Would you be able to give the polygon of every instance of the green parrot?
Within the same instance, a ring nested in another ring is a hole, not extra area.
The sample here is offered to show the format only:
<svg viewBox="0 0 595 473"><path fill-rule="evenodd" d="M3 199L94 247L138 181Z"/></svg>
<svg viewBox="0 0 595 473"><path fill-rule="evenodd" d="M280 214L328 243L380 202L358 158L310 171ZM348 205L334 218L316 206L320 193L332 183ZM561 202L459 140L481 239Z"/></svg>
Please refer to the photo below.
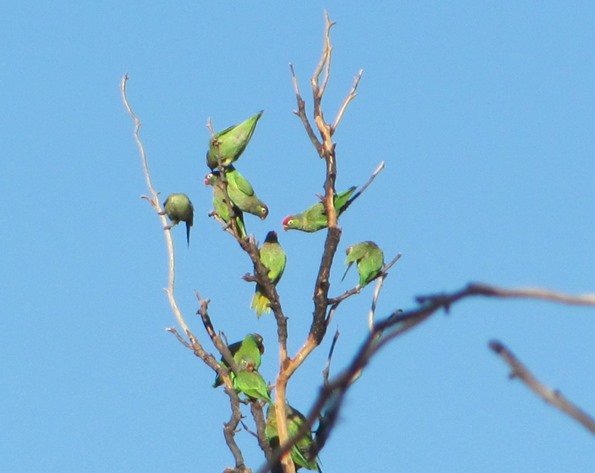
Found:
<svg viewBox="0 0 595 473"><path fill-rule="evenodd" d="M309 470L320 471L320 467L316 459L309 460L309 454L314 442L311 431L309 432L299 441L292 447L290 455L292 460L296 466L296 470L302 467ZM279 445L277 425L274 405L270 405L268 409L265 428L265 435L270 444L273 449L277 448ZM286 407L288 436L294 437L306 420L305 416L287 403Z"/></svg>
<svg viewBox="0 0 595 473"><path fill-rule="evenodd" d="M269 403L273 403L269 395L267 383L257 370L243 369L238 372L233 381L234 387L237 391L243 393L251 399L256 399L254 400L262 399Z"/></svg>
<svg viewBox="0 0 595 473"><path fill-rule="evenodd" d="M263 337L257 333L253 333L245 336L243 340L230 344L228 348L233 358L239 369L250 369L257 370L261 364L261 356L264 352ZM212 387L217 387L223 383L218 374ZM228 368L230 367L222 356L219 364ZM231 371L232 381L235 376Z"/></svg>
<svg viewBox="0 0 595 473"><path fill-rule="evenodd" d="M257 123L263 112L263 110L239 124L232 126L222 131L215 134L209 141L209 149L206 156L208 167L212 170L216 169L219 165L218 158L219 156L222 166L227 167L238 159L245 149L251 138Z"/></svg>
<svg viewBox="0 0 595 473"><path fill-rule="evenodd" d="M215 171L205 175L204 184L213 187L213 203L215 212L220 219L225 223L229 223L230 217L229 209L226 202L226 198L222 183L220 181L219 173ZM236 217L236 222L241 239L247 235L243 217L243 212L232 202L233 211Z"/></svg>
<svg viewBox="0 0 595 473"><path fill-rule="evenodd" d="M274 231L269 231L266 236L264 242L259 251L261 261L268 270L268 276L270 281L275 285L278 283L282 276L286 265L286 256L285 252L278 241L277 233ZM264 312L270 312L270 301L263 293L263 289L261 285L257 283L251 306L259 318Z"/></svg>
<svg viewBox="0 0 595 473"><path fill-rule="evenodd" d="M342 280L344 279L352 264L356 262L359 275L359 286L363 288L365 286L379 275L381 270L384 265L384 260L383 251L373 241L365 241L349 246L346 251L347 255L345 261L347 268L343 276Z"/></svg>
<svg viewBox="0 0 595 473"><path fill-rule="evenodd" d="M268 214L268 207L261 201L257 197L250 182L231 164L226 170L225 174L228 184L227 191L232 202L242 211L255 215L264 220ZM220 177L220 171L213 171L210 174L214 175L218 180Z"/></svg>
<svg viewBox="0 0 595 473"><path fill-rule="evenodd" d="M285 231L293 229L308 232L315 232L327 227L328 221L323 203L319 202L302 213L286 216L282 223ZM346 190L335 195L334 200L334 205L337 212L337 216L341 215L349 202L349 199L355 190L355 185Z"/></svg>
<svg viewBox="0 0 595 473"><path fill-rule="evenodd" d="M186 231L187 243L189 246L190 229L193 225L194 208L190 200L186 194L180 193L169 194L163 205L165 212L172 224L169 228L176 225L181 221L184 221L186 225Z"/></svg>

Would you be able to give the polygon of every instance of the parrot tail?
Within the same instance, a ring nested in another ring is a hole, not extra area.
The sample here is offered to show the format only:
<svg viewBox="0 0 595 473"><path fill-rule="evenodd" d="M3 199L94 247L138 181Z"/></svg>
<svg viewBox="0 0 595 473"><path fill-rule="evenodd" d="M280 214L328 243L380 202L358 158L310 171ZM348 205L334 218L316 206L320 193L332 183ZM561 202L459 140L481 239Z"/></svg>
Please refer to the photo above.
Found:
<svg viewBox="0 0 595 473"><path fill-rule="evenodd" d="M262 294L258 288L257 288L254 295L252 300L251 307L256 313L259 318L262 314L270 312L270 302L268 298Z"/></svg>
<svg viewBox="0 0 595 473"><path fill-rule="evenodd" d="M240 235L241 238L245 238L247 235L247 234L244 222L243 217L238 217L236 220L236 221Z"/></svg>

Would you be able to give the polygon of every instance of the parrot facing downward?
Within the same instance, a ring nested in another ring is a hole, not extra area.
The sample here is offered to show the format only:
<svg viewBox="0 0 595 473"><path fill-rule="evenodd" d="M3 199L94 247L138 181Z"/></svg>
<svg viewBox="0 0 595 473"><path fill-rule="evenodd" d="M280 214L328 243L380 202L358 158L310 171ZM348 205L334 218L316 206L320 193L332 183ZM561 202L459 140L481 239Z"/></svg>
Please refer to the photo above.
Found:
<svg viewBox="0 0 595 473"><path fill-rule="evenodd" d="M286 264L286 256L285 252L278 241L277 233L274 231L269 231L266 236L264 242L259 251L261 263L268 269L268 277L272 284L276 285L282 277ZM257 282L251 306L259 318L264 312L270 312L270 301L263 293L264 288Z"/></svg>
<svg viewBox="0 0 595 473"><path fill-rule="evenodd" d="M328 226L328 220L323 202L319 202L304 212L294 215L286 216L282 223L285 231L293 229L308 232L316 232ZM346 190L335 195L334 200L334 205L337 212L337 216L341 215L349 202L349 199L355 190L355 185Z"/></svg>
<svg viewBox="0 0 595 473"><path fill-rule="evenodd" d="M180 193L169 194L164 203L164 209L173 226L177 225L180 221L184 221L186 225L186 231L187 243L189 246L190 230L193 224L193 219L194 211L192 203L186 194Z"/></svg>
<svg viewBox="0 0 595 473"><path fill-rule="evenodd" d="M240 210L257 216L262 219L266 218L268 214L268 207L257 197L251 184L232 164L226 169L225 174L227 181L227 191L231 200ZM210 174L220 178L220 171L212 171Z"/></svg>
<svg viewBox="0 0 595 473"><path fill-rule="evenodd" d="M383 251L373 241L365 241L347 247L345 263L347 267L342 279L344 278L353 263L356 263L359 275L359 286L362 288L378 276L384 264L384 260Z"/></svg>
<svg viewBox="0 0 595 473"><path fill-rule="evenodd" d="M309 470L320 471L319 465L316 459L309 460L310 452L314 442L311 432L308 432L292 447L290 455L292 460L296 466L296 470L302 467ZM279 447L278 431L275 413L274 405L270 405L267 414L265 430L265 435L271 446L274 449ZM290 437L297 435L301 427L306 421L305 416L287 403L286 407L287 421L287 430Z"/></svg>
<svg viewBox="0 0 595 473"><path fill-rule="evenodd" d="M213 204L216 215L225 223L229 223L230 219L230 214L222 182L221 183L220 175L217 171L213 171L205 176L204 184L213 187ZM231 204L235 217L236 224L241 238L246 237L246 230L242 212L232 201Z"/></svg>
<svg viewBox="0 0 595 473"><path fill-rule="evenodd" d="M218 167L220 161L222 166L227 167L238 159L245 149L251 138L257 123L264 111L261 111L239 124L229 127L222 131L215 134L209 141L209 149L206 156L208 167L212 170Z"/></svg>
<svg viewBox="0 0 595 473"><path fill-rule="evenodd" d="M261 364L261 356L264 352L263 337L257 333L253 333L245 336L243 340L230 344L228 348L235 362L240 370L245 369L249 369L258 370ZM218 374L212 387L217 387L223 383ZM229 369L229 366L222 356L219 364ZM236 376L232 371L230 375L232 379Z"/></svg>

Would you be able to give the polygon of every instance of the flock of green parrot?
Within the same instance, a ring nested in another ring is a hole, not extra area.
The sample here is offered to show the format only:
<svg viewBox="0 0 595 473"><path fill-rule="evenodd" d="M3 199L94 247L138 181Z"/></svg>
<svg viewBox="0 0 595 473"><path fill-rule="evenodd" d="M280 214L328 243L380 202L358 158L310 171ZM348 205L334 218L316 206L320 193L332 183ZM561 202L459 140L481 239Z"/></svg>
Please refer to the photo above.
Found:
<svg viewBox="0 0 595 473"><path fill-rule="evenodd" d="M204 178L204 184L213 188L213 215L227 227L234 228L240 238L248 236L244 219L244 212L265 220L269 212L267 205L259 199L250 183L236 168L234 164L245 150L263 113L261 111L241 123L214 134L209 141L209 148L206 155L206 161L210 171ZM249 334L242 340L228 346L237 368L237 373L233 372L226 361L221 357L220 365L228 369L235 390L245 395L250 402L262 401L269 405L265 433L268 440L275 449L278 445L278 436L273 404L266 381L258 371L264 351L263 338L258 334ZM362 288L381 275L384 262L382 250L373 241L365 241L347 247L345 263L347 267L342 280L355 262L359 276L358 289ZM286 263L286 254L279 243L276 231L269 231L259 250L260 260L267 270L270 282L275 286L282 277ZM328 220L323 203L319 202L302 212L285 217L282 222L283 230L296 230L312 233L328 227ZM186 238L189 246L190 230L193 224L194 210L192 203L185 193L169 194L164 203L164 211L171 223L166 230L183 221L186 225ZM313 442L312 433L308 433L291 449L291 457L296 467L319 471L317 460L311 458L309 452ZM258 316L270 311L270 301L264 293L264 289L257 281L251 306ZM296 435L305 419L298 410L287 405L287 426L290 437ZM334 205L339 217L352 202L356 186L334 195ZM222 381L217 375L213 387L221 385Z"/></svg>
<svg viewBox="0 0 595 473"><path fill-rule="evenodd" d="M278 448L279 444L274 405L269 393L268 385L258 371L261 364L264 348L262 336L256 333L252 333L245 336L243 340L227 345L237 367L237 374L232 370L223 356L220 360L220 365L228 370L234 389L239 393L244 394L249 402L255 402L264 401L268 406L265 429L265 435L272 448ZM290 455L298 470L301 467L311 470L320 471L317 459L310 459L310 453L314 443L312 432L307 432L302 439L293 446ZM296 436L302 425L306 420L303 414L291 406L286 405L288 435ZM221 377L217 375L212 387L217 387L223 384Z"/></svg>

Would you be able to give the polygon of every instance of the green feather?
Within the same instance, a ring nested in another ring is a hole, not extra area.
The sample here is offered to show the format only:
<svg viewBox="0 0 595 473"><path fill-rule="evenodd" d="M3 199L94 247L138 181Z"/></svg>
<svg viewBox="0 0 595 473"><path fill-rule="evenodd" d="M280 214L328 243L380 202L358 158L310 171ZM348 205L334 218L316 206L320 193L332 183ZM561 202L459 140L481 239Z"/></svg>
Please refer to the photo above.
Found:
<svg viewBox="0 0 595 473"><path fill-rule="evenodd" d="M205 176L204 182L205 184L213 187L213 204L216 215L226 224L230 222L230 214L224 189L223 184L220 179L220 175L218 171L213 171ZM247 235L242 212L233 202L230 202L236 219L236 223L241 238L243 238Z"/></svg>
<svg viewBox="0 0 595 473"><path fill-rule="evenodd" d="M382 250L373 241L366 241L352 245L345 250L347 255L345 261L347 268L343 276L343 279L353 263L356 263L359 276L359 286L363 287L373 280L379 275L381 270L384 265L384 259Z"/></svg>
<svg viewBox="0 0 595 473"><path fill-rule="evenodd" d="M264 352L263 337L259 334L253 333L245 336L243 340L228 345L228 348L235 362L240 369L251 368L257 371L261 364L261 357ZM214 382L213 387L217 387L222 384L221 378L217 375ZM230 368L224 357L221 357L220 364L228 369ZM231 373L232 380L235 376L232 371Z"/></svg>
<svg viewBox="0 0 595 473"><path fill-rule="evenodd" d="M302 213L288 216L283 220L283 226L284 230L289 230L293 229L308 232L315 232L327 227L328 223L328 219L326 213L323 202L319 202ZM355 185L346 190L334 196L334 205L337 212L337 216L340 216L344 211L349 203L349 199L355 190Z"/></svg>
<svg viewBox="0 0 595 473"><path fill-rule="evenodd" d="M180 193L169 194L164 203L165 212L170 220L173 226L177 225L180 221L184 221L186 224L186 231L187 243L189 246L190 229L193 225L194 208L190 200L186 194Z"/></svg>
<svg viewBox="0 0 595 473"><path fill-rule="evenodd" d="M240 124L229 127L222 131L217 133L209 141L209 149L207 153L207 164L211 170L216 169L221 161L221 165L225 167L230 165L238 159L245 149L251 138L257 123L264 111L262 111L249 118Z"/></svg>
<svg viewBox="0 0 595 473"><path fill-rule="evenodd" d="M234 387L237 391L242 393L249 397L250 399L257 400L261 399L272 404L272 400L270 397L267 384L263 377L256 371L251 371L246 369L239 371L233 382L234 383Z"/></svg>
<svg viewBox="0 0 595 473"><path fill-rule="evenodd" d="M268 214L268 207L257 197L251 184L238 170L231 166L225 172L226 177L228 184L228 194L231 200L240 210L257 216L262 219L266 218ZM218 171L213 171L213 174L218 173Z"/></svg>
<svg viewBox="0 0 595 473"><path fill-rule="evenodd" d="M305 468L309 470L320 471L320 467L318 463L317 459L308 460L314 442L311 432L308 432L292 447L290 455L297 469L301 467ZM289 437L295 437L306 420L304 415L296 409L288 404L286 405L287 427ZM268 409L265 428L265 435L272 448L279 448L278 432L274 405L270 405Z"/></svg>
<svg viewBox="0 0 595 473"><path fill-rule="evenodd" d="M260 259L262 263L268 270L268 277L272 284L276 285L282 277L286 264L286 255L281 245L279 244L277 234L273 231L269 231L266 236L265 240L259 251ZM257 283L251 306L259 318L264 312L270 312L270 301L263 293L264 289L261 285Z"/></svg>

